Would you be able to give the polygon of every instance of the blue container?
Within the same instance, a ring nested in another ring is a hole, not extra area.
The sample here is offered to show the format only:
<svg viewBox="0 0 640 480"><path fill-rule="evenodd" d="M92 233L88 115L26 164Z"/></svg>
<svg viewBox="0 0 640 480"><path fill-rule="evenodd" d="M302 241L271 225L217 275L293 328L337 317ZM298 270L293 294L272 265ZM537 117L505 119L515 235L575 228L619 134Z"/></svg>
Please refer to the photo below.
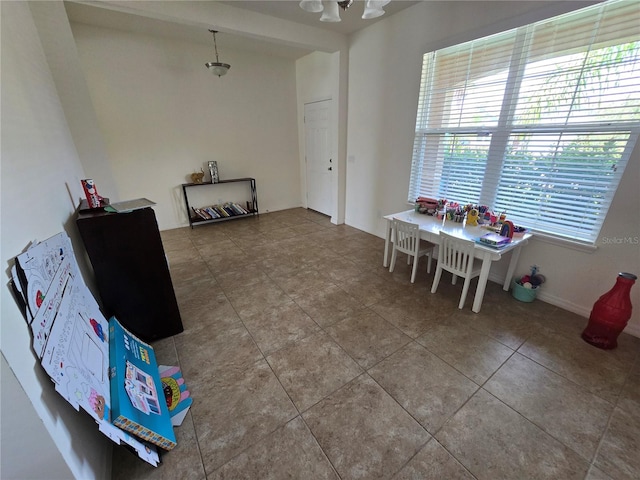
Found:
<svg viewBox="0 0 640 480"><path fill-rule="evenodd" d="M517 300L528 303L533 302L535 299L537 294L538 288L526 288L515 281L512 284L512 296Z"/></svg>

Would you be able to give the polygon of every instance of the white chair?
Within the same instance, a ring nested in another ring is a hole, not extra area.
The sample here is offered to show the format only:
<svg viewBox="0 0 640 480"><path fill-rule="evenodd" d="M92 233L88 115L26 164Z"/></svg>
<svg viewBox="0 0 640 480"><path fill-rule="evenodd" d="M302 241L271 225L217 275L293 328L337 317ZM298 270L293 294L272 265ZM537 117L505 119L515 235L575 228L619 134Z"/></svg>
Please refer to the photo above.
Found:
<svg viewBox="0 0 640 480"><path fill-rule="evenodd" d="M413 257L413 266L411 278L411 283L414 283L417 270L418 261L421 256L428 255L427 273L430 273L434 246L433 243L420 239L419 225L407 222L394 218L392 223L393 233L393 251L389 271L393 273L398 252L407 254L407 264L410 264Z"/></svg>
<svg viewBox="0 0 640 480"><path fill-rule="evenodd" d="M441 277L442 271L445 270L453 274L452 283L455 286L458 276L463 277L464 281L462 292L458 308L462 309L464 305L468 291L470 282L472 278L479 276L480 272L481 263L475 262L474 253L475 245L473 241L458 238L443 232L439 232L440 240L437 266L431 292L435 294Z"/></svg>

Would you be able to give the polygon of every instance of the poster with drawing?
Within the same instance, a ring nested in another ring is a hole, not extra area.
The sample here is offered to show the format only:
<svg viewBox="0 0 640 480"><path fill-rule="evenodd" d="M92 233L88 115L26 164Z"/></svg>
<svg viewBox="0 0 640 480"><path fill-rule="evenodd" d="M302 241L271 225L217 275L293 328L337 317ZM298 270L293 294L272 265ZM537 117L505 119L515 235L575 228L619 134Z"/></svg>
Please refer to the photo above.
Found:
<svg viewBox="0 0 640 480"><path fill-rule="evenodd" d="M95 419L101 432L118 444L124 443L131 446L142 459L155 466L160 462L156 447L114 426L111 421L111 400L109 374L109 325L93 296L82 279L68 237L62 232L41 244L35 245L17 258L12 273L13 280L20 283L14 290L18 296L22 296L27 307L24 312L33 335L32 345L44 368L55 384L55 390L77 410L83 409Z"/></svg>
<svg viewBox="0 0 640 480"><path fill-rule="evenodd" d="M30 326L33 336L33 349L41 360L54 322L57 317L66 289L74 278L71 273L78 270L73 257L68 257L63 259L57 271L53 276L51 283L48 287L42 304L45 308L39 308Z"/></svg>
<svg viewBox="0 0 640 480"><path fill-rule="evenodd" d="M43 303L49 286L60 265L65 258L72 258L75 266L75 259L70 238L62 232L42 242L35 243L26 251L16 257L16 274L27 305L29 321L33 319ZM76 274L75 270L72 275Z"/></svg>
<svg viewBox="0 0 640 480"><path fill-rule="evenodd" d="M59 312L50 333L42 359L42 366L56 384L56 390L75 407L80 406L97 420L109 419L109 389L108 372L109 366L108 333L108 324L86 286L75 277L70 280L60 302Z"/></svg>

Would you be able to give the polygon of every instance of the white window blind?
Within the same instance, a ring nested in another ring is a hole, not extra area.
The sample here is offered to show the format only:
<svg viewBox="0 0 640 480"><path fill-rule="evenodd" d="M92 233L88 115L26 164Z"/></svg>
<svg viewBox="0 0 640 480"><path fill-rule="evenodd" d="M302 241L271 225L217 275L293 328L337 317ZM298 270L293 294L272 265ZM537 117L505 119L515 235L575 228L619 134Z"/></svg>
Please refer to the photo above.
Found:
<svg viewBox="0 0 640 480"><path fill-rule="evenodd" d="M433 52L424 55L409 194L410 202L420 195L488 206L494 210L506 211L509 219L534 230L590 244L595 243L629 157L640 132L640 6L633 0L607 2L512 30Z"/></svg>

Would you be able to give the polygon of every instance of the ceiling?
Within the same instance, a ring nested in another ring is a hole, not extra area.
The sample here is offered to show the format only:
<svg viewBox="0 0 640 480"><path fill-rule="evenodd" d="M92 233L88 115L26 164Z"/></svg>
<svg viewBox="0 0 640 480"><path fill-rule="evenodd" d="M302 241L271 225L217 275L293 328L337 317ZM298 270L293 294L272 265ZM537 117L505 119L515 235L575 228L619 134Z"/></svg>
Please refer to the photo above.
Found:
<svg viewBox="0 0 640 480"><path fill-rule="evenodd" d="M299 0L281 0L277 1L263 0L246 1L242 0L230 0L220 2L236 7L294 22L328 30L347 35L351 34L404 9L419 2L406 0L393 0L384 7L386 14L375 19L366 20L361 18L365 4L365 0L355 0L347 11L340 10L341 22L333 23L318 21L322 13L310 13L299 7Z"/></svg>
<svg viewBox="0 0 640 480"><path fill-rule="evenodd" d="M93 3L77 3L73 1L64 2L69 19L74 22L123 31L163 37L197 43L209 44L213 41L209 32L193 25L165 21L101 7L99 2ZM207 0L216 1L240 9L247 10L269 16L346 35L351 34L419 2L404 0L393 0L384 8L386 15L375 19L365 20L361 18L364 6L364 0L356 0L348 10L340 12L342 21L338 23L319 22L320 14L307 12L299 8L299 0L256 0L252 1L236 0ZM289 45L274 44L245 37L222 32L218 36L218 44L222 53L225 47L263 54L282 56L295 59L312 52L309 50Z"/></svg>

